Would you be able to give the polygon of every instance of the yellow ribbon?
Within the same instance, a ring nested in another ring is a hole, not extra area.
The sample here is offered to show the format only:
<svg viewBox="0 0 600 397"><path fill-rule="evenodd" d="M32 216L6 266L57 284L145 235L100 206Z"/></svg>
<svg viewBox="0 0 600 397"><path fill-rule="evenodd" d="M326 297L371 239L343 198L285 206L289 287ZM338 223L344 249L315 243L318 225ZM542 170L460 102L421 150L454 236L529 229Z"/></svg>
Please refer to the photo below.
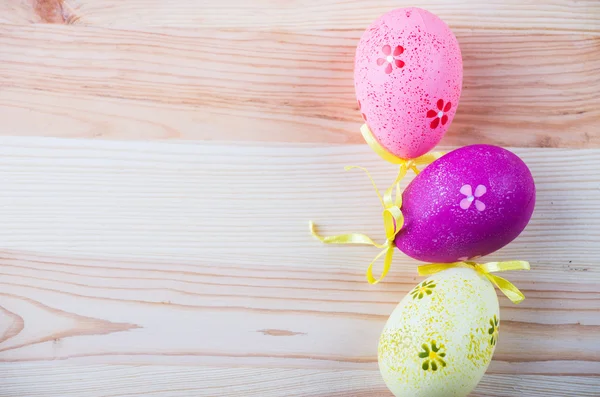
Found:
<svg viewBox="0 0 600 397"><path fill-rule="evenodd" d="M356 166L347 166L344 170L359 169L365 172L369 178L383 207L383 221L385 230L386 240L383 244L376 243L369 237L363 234L355 233L324 237L317 233L313 222L309 223L311 234L325 244L355 244L370 245L382 249L382 250L369 265L366 272L366 278L370 284L376 284L385 278L391 266L395 246L394 241L396 236L404 224L404 217L401 211L402 201L400 182L410 169L417 174L421 173L417 166L428 165L445 154L441 152L429 153L415 159L402 159L392 154L380 145L372 134L368 126L364 124L361 128L361 132L371 148L384 159L400 166L398 174L395 180L382 196L369 172L365 168ZM383 270L379 278L374 278L372 270L374 263L385 254ZM395 187L395 197L393 194Z"/></svg>
<svg viewBox="0 0 600 397"><path fill-rule="evenodd" d="M515 261L492 262L481 264L473 262L437 263L418 266L419 275L424 276L428 276L447 269L460 267L465 268L471 268L483 275L493 284L499 288L513 303L517 304L523 301L525 297L521 291L509 281L491 273L514 270L530 270L529 262L514 260Z"/></svg>
<svg viewBox="0 0 600 397"><path fill-rule="evenodd" d="M385 230L386 240L383 244L376 243L369 237L363 234L354 233L324 237L317 233L313 221L309 223L311 234L325 244L358 244L374 246L382 250L369 265L366 272L366 278L370 284L376 284L385 278L391 266L395 246L394 241L396 236L404 224L404 217L401 211L402 201L400 182L409 170L413 170L415 174L419 174L418 165L427 165L441 157L445 153L437 152L429 153L415 159L409 160L400 158L392 154L381 145L373 135L368 126L364 124L361 128L362 135L367 143L380 157L389 162L400 165L399 172L394 182L382 196L370 174L365 168L353 166L344 168L348 170L356 168L363 170L369 178L383 207L383 221ZM423 276L431 275L444 270L457 267L470 268L485 276L490 282L496 286L515 304L522 302L525 298L524 294L515 286L507 280L491 273L513 270L530 270L530 264L525 261L505 261L480 264L473 262L436 263L418 266L418 273ZM372 271L373 264L385 254L383 270L379 278L374 277ZM394 186L396 193L393 197Z"/></svg>
<svg viewBox="0 0 600 397"><path fill-rule="evenodd" d="M409 169L413 169L414 164L414 160L406 160L401 166L397 177L393 184L388 188L382 197L373 179L367 170L362 167L353 166L345 167L346 171L355 168L363 170L367 175L371 181L375 189L377 195L384 209L382 214L385 231L386 240L382 245L375 242L369 237L363 234L355 233L324 237L319 235L316 231L313 222L309 223L311 234L325 244L361 244L374 246L383 250L379 253L369 265L366 272L367 281L371 284L376 284L385 278L391 266L395 246L394 241L395 237L404 225L404 217L401 211L402 201L401 191L399 182L406 174ZM381 276L377 279L373 276L372 269L374 263L385 254L383 270ZM394 186L396 193L393 197Z"/></svg>
<svg viewBox="0 0 600 397"><path fill-rule="evenodd" d="M439 152L434 152L426 154L418 158L412 160L408 160L398 157L391 153L381 145L373 135L367 124L363 124L360 129L361 132L366 142L380 157L389 162L402 165L411 162L411 168L417 175L419 172L415 165L427 165L442 156L445 153Z"/></svg>

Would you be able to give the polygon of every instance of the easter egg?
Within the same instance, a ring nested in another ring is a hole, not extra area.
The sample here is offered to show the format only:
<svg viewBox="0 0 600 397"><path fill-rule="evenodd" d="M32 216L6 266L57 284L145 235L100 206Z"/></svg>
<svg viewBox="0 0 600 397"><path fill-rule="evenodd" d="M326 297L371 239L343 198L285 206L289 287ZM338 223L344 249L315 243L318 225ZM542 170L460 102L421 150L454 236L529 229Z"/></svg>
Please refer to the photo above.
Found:
<svg viewBox="0 0 600 397"><path fill-rule="evenodd" d="M462 78L462 58L458 42L450 29L440 18L425 10L417 8L402 8L388 12L372 23L363 34L356 49L354 79L358 105L364 119L376 141L388 152L403 159L416 158L430 151L440 140L453 120L461 94Z"/></svg>
<svg viewBox="0 0 600 397"><path fill-rule="evenodd" d="M419 284L402 299L389 318L380 337L378 349L379 369L386 384L396 397L464 397L473 390L484 374L491 360L497 342L499 323L499 305L494 287L486 278L470 268L452 268L435 274Z"/></svg>
<svg viewBox="0 0 600 397"><path fill-rule="evenodd" d="M407 255L420 261L445 263L472 259L489 254L503 247L517 237L528 224L535 206L535 185L530 170L517 155L500 147L488 145L471 145L451 151L429 165L411 181L403 193L402 212L404 216L404 224L395 239L396 246Z"/></svg>

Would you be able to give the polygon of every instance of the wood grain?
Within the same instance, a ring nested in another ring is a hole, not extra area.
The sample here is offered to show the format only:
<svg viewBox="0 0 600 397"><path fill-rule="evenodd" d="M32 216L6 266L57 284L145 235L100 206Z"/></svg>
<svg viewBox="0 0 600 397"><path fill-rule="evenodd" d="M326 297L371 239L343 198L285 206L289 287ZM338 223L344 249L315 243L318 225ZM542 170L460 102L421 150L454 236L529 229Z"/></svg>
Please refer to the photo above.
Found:
<svg viewBox="0 0 600 397"><path fill-rule="evenodd" d="M181 1L174 6L160 1L26 1L5 0L0 28L0 116L4 120L0 134L11 135L16 128L20 134L117 139L200 139L204 140L333 143L363 143L358 131L360 123L353 87L353 58L357 41L368 23L390 8L405 5L401 2L336 1L280 2L269 0L251 3L229 0L221 2ZM465 73L463 93L458 114L442 144L461 145L478 142L524 147L600 147L600 111L595 105L600 99L600 3L596 1L513 2L452 2L432 1L422 4L446 19L457 35L463 52Z"/></svg>
<svg viewBox="0 0 600 397"><path fill-rule="evenodd" d="M248 2L237 0L224 0L217 2L209 0L181 0L172 4L157 0L131 0L126 2L115 0L3 0L0 22L20 24L29 23L59 23L89 25L131 29L144 29L149 27L208 28L281 30L295 31L316 29L337 31L355 29L364 30L367 25L382 14L394 8L415 6L414 2L403 0L380 0L376 2L365 0L293 0L289 1L263 0ZM527 31L600 33L600 4L594 0L553 0L547 1L535 0L524 2L517 0L507 0L499 2L485 2L478 0L461 0L450 2L443 0L426 0L418 2L418 6L434 12L456 28L497 29L515 29Z"/></svg>
<svg viewBox="0 0 600 397"><path fill-rule="evenodd" d="M314 219L324 233L358 231L383 238L377 201L363 174L342 172L344 164L366 165L383 186L395 173L362 144L352 78L354 49L366 25L391 8L415 5L403 0L256 0L179 0L0 0L0 359L0 397L232 396L391 397L378 373L375 354L378 335L395 304L417 281L414 262L397 254L392 273L383 285L368 286L362 274L375 253L369 248L323 246L308 236L307 220ZM526 293L527 301L516 307L501 296L502 334L493 363L472 397L600 396L600 200L600 148L600 66L600 2L593 0L508 1L426 0L418 3L450 24L463 50L465 77L459 112L442 144L492 143L506 146L589 149L517 149L537 178L538 202L532 223L517 240L489 259L516 258L530 260L534 270L506 275ZM74 140L25 137L39 136L96 139ZM170 143L141 142L147 139L170 140Z"/></svg>
<svg viewBox="0 0 600 397"><path fill-rule="evenodd" d="M199 368L176 366L124 366L82 365L77 367L60 364L22 364L30 376L26 378L21 370L6 364L0 364L0 381L7 396L35 396L58 395L68 397L80 397L83 389L88 397L122 396L127 397L139 396L141 389L144 396L161 397L213 397L219 395L235 397L255 396L278 397L284 396L293 397L391 397L389 393L377 379L379 375L376 370L320 370L269 368L233 368L209 367ZM471 397L499 397L516 396L539 397L555 396L576 397L596 396L600 380L589 377L522 375L517 376L497 375L486 375ZM75 377L81 380L81 388L74 389L70 381ZM30 382L30 377L35 377L35 382Z"/></svg>
<svg viewBox="0 0 600 397"><path fill-rule="evenodd" d="M370 248L323 246L308 235L307 220L314 219L325 233L358 231L382 238L377 199L363 174L342 171L345 164L365 164L383 186L395 173L365 146L253 145L129 142L0 137L0 308L0 396L130 396L138 392L158 396L218 395L389 396L376 370L376 346L379 333L392 308L417 281L414 262L398 254L391 274L382 285L370 286L364 281L363 270L375 253ZM600 202L593 198L600 189L600 150L521 149L517 151L532 169L538 187L538 202L532 221L521 237L489 259L517 258L531 261L533 270L506 275L526 293L527 300L517 307L501 297L503 330L493 363L474 396L595 396L600 388L600 313ZM35 376L40 382L24 382L24 376Z"/></svg>

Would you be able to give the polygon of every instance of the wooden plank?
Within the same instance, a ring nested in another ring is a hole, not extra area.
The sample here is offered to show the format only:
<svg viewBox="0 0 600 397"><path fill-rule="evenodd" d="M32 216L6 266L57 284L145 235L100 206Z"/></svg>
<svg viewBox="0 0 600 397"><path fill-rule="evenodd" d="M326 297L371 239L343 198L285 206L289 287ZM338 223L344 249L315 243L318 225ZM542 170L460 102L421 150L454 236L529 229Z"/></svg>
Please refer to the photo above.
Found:
<svg viewBox="0 0 600 397"><path fill-rule="evenodd" d="M236 29L255 28L269 30L290 30L294 31L320 29L339 31L353 29L364 30L368 24L382 14L394 8L414 6L414 2L406 0L382 0L375 2L367 0L293 0L289 1L265 0L252 1L224 0L217 2L210 0L181 0L171 3L158 0L132 0L128 1L108 0L6 0L0 4L0 22L19 23L50 23L77 24L130 29L141 29L149 27L208 28L227 28ZM454 28L501 29L554 32L561 31L600 34L600 4L594 0L569 1L565 0L535 0L524 2L517 0L494 2L478 0L462 0L449 2L445 0L426 0L418 2L419 6L437 14Z"/></svg>
<svg viewBox="0 0 600 397"><path fill-rule="evenodd" d="M141 32L85 27L0 25L0 116L3 120L0 134L12 134L15 130L60 137L171 138L330 143L360 143L360 115L355 101L352 74L354 50L360 32L314 31L300 34L274 31L233 31L206 29ZM600 49L597 38L573 34L546 35L515 32L469 31L458 32L465 62L464 88L458 114L443 144L455 145L483 142L509 146L576 147L600 147L600 110L595 105L600 99Z"/></svg>
<svg viewBox="0 0 600 397"><path fill-rule="evenodd" d="M363 174L342 172L343 164L367 165L381 186L393 178L395 170L362 145L330 146L284 145L217 145L193 143L130 142L0 137L0 315L0 396L131 396L138 392L164 396L193 395L235 395L388 396L376 370L376 348L379 332L396 303L418 282L414 262L397 253L391 274L381 285L369 286L362 273L376 252L372 248L323 246L308 235L307 220L316 220L325 234L356 230L382 239L378 202ZM600 201L592 199L600 187L600 150L521 149L516 152L530 165L538 186L538 202L531 224L517 240L488 259L524 259L532 262L531 272L512 272L506 276L524 291L528 299L517 307L501 295L502 331L494 361L475 396L594 396L600 384L600 345L596 343L600 325ZM73 370L53 363L64 360Z"/></svg>
<svg viewBox="0 0 600 397"><path fill-rule="evenodd" d="M415 5L403 0L255 0L181 0L173 3L156 0L0 0L0 309L0 397L231 396L391 396L378 375L375 352L378 334L397 301L418 282L414 262L397 253L392 273L383 285L368 286L362 274L375 253L371 248L322 246L308 236L306 221L316 220L325 234L357 230L382 239L378 204L363 174L342 172L344 164L365 164L383 186L395 172L362 144L352 82L354 47L363 30L374 19L392 8ZM528 295L524 303L516 307L501 296L502 334L493 363L472 397L598 396L600 388L600 266L600 203L598 199L600 150L517 149L533 170L538 187L538 204L531 224L517 240L489 259L530 259L534 270L506 275ZM459 113L443 145L462 145L484 142L510 146L600 148L600 71L600 2L595 0L507 1L503 2L427 0L418 3L448 21L462 45L466 77ZM117 139L176 139L229 141L222 144L122 142L18 138L9 135ZM240 141L268 142L269 146L240 145Z"/></svg>
<svg viewBox="0 0 600 397"><path fill-rule="evenodd" d="M12 364L0 364L0 381L3 387L0 393L4 397L54 396L75 397L103 397L109 396L130 397L145 395L155 397L212 397L219 396L238 397L254 396L277 397L285 396L290 397L392 397L378 379L378 372L374 370L316 370L285 368L233 368L178 366L122 366L88 365L72 366L59 363L35 363L16 366ZM571 397L597 396L597 392L600 387L600 378L585 377L526 375L486 375L471 397L502 397L511 396L546 397L550 396ZM73 379L79 380L76 384Z"/></svg>

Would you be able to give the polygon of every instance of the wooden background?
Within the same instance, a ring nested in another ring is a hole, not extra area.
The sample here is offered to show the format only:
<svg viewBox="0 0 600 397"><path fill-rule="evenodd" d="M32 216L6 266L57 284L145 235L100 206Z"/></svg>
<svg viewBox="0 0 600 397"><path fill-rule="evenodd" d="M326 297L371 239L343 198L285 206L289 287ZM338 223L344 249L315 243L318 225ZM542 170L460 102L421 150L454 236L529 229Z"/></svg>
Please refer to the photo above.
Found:
<svg viewBox="0 0 600 397"><path fill-rule="evenodd" d="M367 165L381 185L388 184L395 171L361 142L352 78L354 48L364 28L384 11L416 3L388 0L204 0L76 0L0 0L0 397L249 396L391 396L379 377L376 361L377 337L394 306L417 281L414 262L398 254L387 282L374 287L364 282L363 269L376 253L371 248L322 246L308 235L307 220L316 220L324 232L361 231L382 239L378 203L364 175L341 171L346 164ZM600 2L596 0L429 1L417 2L446 20L460 40L465 70L463 94L456 119L442 144L447 147L483 142L512 147L532 168L539 191L536 212L524 235L489 259L524 259L532 262L533 271L508 274L528 298L517 307L501 296L502 332L493 363L473 397L600 396L600 76Z"/></svg>

